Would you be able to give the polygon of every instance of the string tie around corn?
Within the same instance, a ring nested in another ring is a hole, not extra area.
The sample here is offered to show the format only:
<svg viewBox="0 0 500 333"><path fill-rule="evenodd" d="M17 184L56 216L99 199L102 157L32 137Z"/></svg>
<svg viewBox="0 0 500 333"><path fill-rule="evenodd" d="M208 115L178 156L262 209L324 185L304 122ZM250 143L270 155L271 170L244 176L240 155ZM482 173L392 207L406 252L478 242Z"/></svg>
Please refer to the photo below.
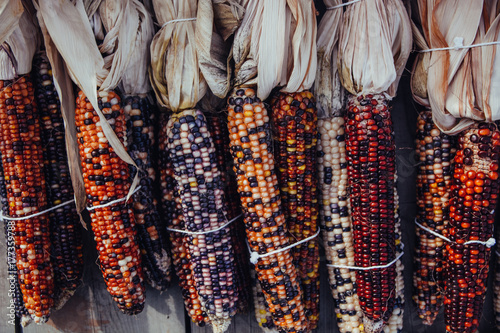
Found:
<svg viewBox="0 0 500 333"><path fill-rule="evenodd" d="M239 215L232 219L227 222L223 225L213 229L201 231L191 231L178 229L172 228L166 228L167 231L176 232L191 235L201 235L216 232L225 228L243 216L243 214L239 214Z"/></svg>
<svg viewBox="0 0 500 333"><path fill-rule="evenodd" d="M384 269L389 267L396 263L404 254L404 251L401 251L392 261L384 265L379 265L367 267L350 266L346 265L328 264L325 266L330 267L345 269L358 270L368 271L366 270ZM401 244L401 249L405 248L403 243L401 243Z"/></svg>
<svg viewBox="0 0 500 333"><path fill-rule="evenodd" d="M313 235L304 239L294 243L287 246L264 254L260 254L257 252L252 251L247 242L247 244L250 254L250 262L255 265L258 261L260 259L288 250L303 243L307 242L315 238L319 235L320 231L320 228L318 228L317 232Z"/></svg>
<svg viewBox="0 0 500 333"><path fill-rule="evenodd" d="M0 212L0 218L1 220L14 221L21 221L40 216L47 213L65 206L74 203L75 201L76 200L72 199L47 209L33 214L21 217L13 217L7 216Z"/></svg>
<svg viewBox="0 0 500 333"><path fill-rule="evenodd" d="M350 1L347 2L343 3L342 3L338 5L327 7L326 10L331 10L339 8L346 6L362 1L363 0L354 0Z"/></svg>
<svg viewBox="0 0 500 333"><path fill-rule="evenodd" d="M140 190L141 186L138 186L133 192L128 195L128 196L117 199L104 204L93 206L87 207L87 210L90 211L101 208L103 208L114 205L114 204L119 203L125 201L127 201L129 198Z"/></svg>
<svg viewBox="0 0 500 333"><path fill-rule="evenodd" d="M456 51L463 49L471 49L469 48L488 46L500 44L500 41L487 42L468 45L464 45L463 43L464 41L463 37L455 37L453 40L453 45L449 47L437 48L428 49L420 50L419 52L421 53L437 51L455 50Z"/></svg>
<svg viewBox="0 0 500 333"><path fill-rule="evenodd" d="M478 244L483 245L489 248L493 247L496 243L496 242L495 238L491 237L486 241L473 240L465 242L460 245ZM450 243L457 243L444 236L439 233L432 230L426 227L421 224L415 218L415 224L422 229L430 233L435 236L444 240Z"/></svg>
<svg viewBox="0 0 500 333"><path fill-rule="evenodd" d="M176 19L165 22L161 27L162 28L164 28L166 25L174 23L183 22L194 21L197 19L195 18L178 18L180 19Z"/></svg>

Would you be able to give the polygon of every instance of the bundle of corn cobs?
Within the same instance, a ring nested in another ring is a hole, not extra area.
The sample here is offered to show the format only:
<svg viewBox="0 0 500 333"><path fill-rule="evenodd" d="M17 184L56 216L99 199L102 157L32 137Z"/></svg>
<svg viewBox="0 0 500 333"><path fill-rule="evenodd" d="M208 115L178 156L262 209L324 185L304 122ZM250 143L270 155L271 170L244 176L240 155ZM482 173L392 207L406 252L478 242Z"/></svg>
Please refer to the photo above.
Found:
<svg viewBox="0 0 500 333"><path fill-rule="evenodd" d="M496 47L500 25L500 6L497 1L418 0L405 7L402 0L324 1L326 11L318 27L314 0L81 0L47 1L12 0L0 5L0 195L7 239L13 247L8 268L16 314L22 324L46 322L53 310L60 309L82 283L83 259L81 212L88 210L99 268L108 291L121 311L132 316L141 312L146 304L146 283L162 292L169 288L172 272L178 276L187 315L199 326L210 325L216 333L228 330L232 317L249 309L252 284L256 316L261 327L282 332L308 332L317 328L320 316L320 250L323 245L335 314L341 332L402 332L404 300L402 243L397 186L396 148L391 105L412 47L412 30L419 52L414 63L411 86L414 99L425 108L417 120L416 146L418 155L415 274L414 283L418 314L426 325L432 325L443 303L447 332L474 332L478 327L485 294L493 234L493 219L499 191L498 162L500 151L500 134L495 123L500 117L500 103L494 91L499 87Z"/></svg>

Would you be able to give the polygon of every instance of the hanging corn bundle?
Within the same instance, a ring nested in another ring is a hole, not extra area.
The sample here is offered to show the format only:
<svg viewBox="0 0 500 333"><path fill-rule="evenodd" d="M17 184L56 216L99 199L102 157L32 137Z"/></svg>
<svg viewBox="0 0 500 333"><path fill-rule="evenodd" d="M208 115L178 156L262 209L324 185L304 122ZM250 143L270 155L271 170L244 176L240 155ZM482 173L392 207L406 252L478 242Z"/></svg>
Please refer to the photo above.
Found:
<svg viewBox="0 0 500 333"><path fill-rule="evenodd" d="M55 284L54 305L55 309L61 308L82 283L83 265L82 238L80 220L74 204L74 194L69 169L65 143L65 133L59 98L53 82L50 64L45 54L41 53L35 57L33 74L35 89L35 99L39 110L41 125L41 133L45 163L45 172L48 194L48 202L51 207L60 206L56 210L49 212L52 250L51 251L51 259L53 263Z"/></svg>
<svg viewBox="0 0 500 333"><path fill-rule="evenodd" d="M316 171L317 117L315 100L309 89L313 83L316 72L316 23L314 2L308 0L289 3L286 10L290 11L285 22L288 27L283 29L290 32L291 40L284 43L290 47L284 50L286 69L282 67L283 73L276 71L277 75L281 75L283 88L272 100L272 123L276 143L275 156L283 210L290 235L290 243L310 239L292 249L294 261L301 283L303 299L310 330L317 328L319 316L319 244L316 238L318 227L317 223L319 211L318 201Z"/></svg>
<svg viewBox="0 0 500 333"><path fill-rule="evenodd" d="M271 71L267 72L263 67L278 68L274 61L283 64L284 50L276 56L270 57L264 55L274 52L276 38L270 32L279 32L278 40L285 42L285 32L277 27L284 27L285 19L285 2L279 1L267 2L265 6L263 0L246 3L245 14L235 33L232 50L235 66L235 86L228 98L228 125L230 141L230 150L234 160L239 193L242 203L248 242L251 252L251 261L254 265L270 312L277 329L282 332L305 332L308 328L308 321L305 313L299 279L294 265L286 224L281 205L279 186L275 169L270 130L270 118L260 97L265 98L278 82ZM220 54L205 52L218 61L219 67L210 66L200 61L200 66L214 94L222 98L226 96L229 90L231 68L226 68L227 58ZM256 85L263 93L257 98ZM212 32L212 23L203 27ZM279 21L283 25L276 25Z"/></svg>
<svg viewBox="0 0 500 333"><path fill-rule="evenodd" d="M348 175L345 144L344 113L345 107L344 90L340 83L339 75L337 70L338 44L341 23L343 19L343 7L335 7L342 4L342 0L325 0L327 10L319 25L317 42L318 54L318 62L316 80L314 86L314 92L317 97L318 115L318 170L322 207L320 219L330 285L335 304L335 310L339 332L344 333L350 332L354 333L363 332L362 315L356 290L356 271L345 267L354 266L353 234L349 209L348 190Z"/></svg>
<svg viewBox="0 0 500 333"><path fill-rule="evenodd" d="M173 112L167 124L167 148L180 198L185 230L171 229L171 233L179 230L187 235L184 239L190 256L192 277L199 297L202 312L206 313L214 332L222 332L226 330L239 306L238 277L231 234L229 215L220 171L217 166L214 143L208 130L206 118L201 111L193 108L204 95L207 89L205 80L199 69L195 39L200 37L195 34L195 25L196 15L204 17L204 9L197 6L197 1L159 0L153 2L157 20L161 28L154 38L151 47L152 60L151 65L150 78L158 100L160 104Z"/></svg>
<svg viewBox="0 0 500 333"><path fill-rule="evenodd" d="M417 222L424 227L416 227L417 241L415 258L416 268L414 275L415 301L417 305L419 316L425 325L432 325L443 303L444 289L445 241L423 228L438 232L444 236L448 236L449 214L449 201L453 172L453 160L455 151L452 137L440 131L433 120L427 90L427 76L426 69L429 65L430 53L419 53L413 67L411 86L414 99L427 109L419 114L417 126L416 147L420 162L417 171ZM430 38L429 34L430 14L419 6L420 11L416 11L422 16L417 17L421 24L422 30L414 29L415 41L420 48L427 49L428 47L426 40Z"/></svg>
<svg viewBox="0 0 500 333"><path fill-rule="evenodd" d="M134 46L141 21L136 2L128 1L117 7L117 20L125 25L119 29L119 37L111 33L105 36L100 16L112 15L105 1L100 9L91 4L87 14L81 2L77 0L76 5L66 2L51 3L43 2L39 4L39 20L45 33L45 42L52 64L57 64L55 77L66 101L61 101L66 119L66 127L72 128L76 133L82 171L74 173L75 193L78 208L86 202L92 219L92 226L99 254L99 263L108 291L113 297L121 311L127 314L137 314L143 310L145 297L145 289L141 258L133 212L127 200L136 187L138 179L137 175L131 184L128 164L138 167L127 153L123 145L126 136L125 117L120 98L113 90L120 81L123 73L133 53L128 41ZM76 111L67 101L72 95L66 71L81 89L76 100ZM74 113L76 128L70 122ZM73 46L75 40L79 40L83 42ZM78 24L67 25L67 20ZM88 55L83 59L77 55ZM70 165L76 161L70 158ZM89 22L90 16L93 28Z"/></svg>
<svg viewBox="0 0 500 333"><path fill-rule="evenodd" d="M346 7L339 45L339 71L343 86L350 93L345 121L350 203L352 217L356 274L357 292L363 315L364 328L366 332L380 332L391 316L394 309L396 281L396 261L401 254L397 249L394 193L395 185L395 146L389 102L395 95L399 79L411 49L411 38L410 23L405 9L399 0L368 0L354 3Z"/></svg>
<svg viewBox="0 0 500 333"><path fill-rule="evenodd" d="M9 262L9 271L12 278L17 281L21 294L15 293L14 298L17 314L26 325L29 320L27 314L37 323L45 323L54 304L54 273L50 257L51 249L50 229L47 211L47 195L44 171L43 149L39 116L35 101L34 87L29 74L32 64L32 59L38 44L38 35L32 17L19 1L11 1L1 6L0 11L1 24L0 29L0 150L2 159L3 177L5 189L3 201L8 205L2 209L7 215L4 219L10 240L13 244L15 260Z"/></svg>
<svg viewBox="0 0 500 333"><path fill-rule="evenodd" d="M446 242L444 284L445 323L447 332L473 332L477 330L484 300L491 248L493 244L493 219L498 193L498 158L500 151L500 133L492 122L500 118L500 104L496 93L498 86L496 59L496 47L487 45L497 42L500 22L498 4L490 1L477 1L465 2L443 1L436 3L419 0L418 4L422 31L419 46L425 49L420 72L419 82L425 82L433 119L440 130L447 134L458 134L458 145L449 200L449 224L447 232L432 231Z"/></svg>
<svg viewBox="0 0 500 333"><path fill-rule="evenodd" d="M127 137L126 144L128 152L137 165L141 188L134 196L134 202L133 206L146 281L155 288L162 291L168 287L170 280L170 257L168 252L166 231L158 213L155 183L156 175L155 169L156 161L156 152L154 148L155 138L154 128L155 118L155 109L148 95L151 91L148 74L148 68L150 59L149 48L154 32L153 21L143 5L139 2L134 1L130 3L133 15L138 15L140 26L135 44L132 46L134 51L129 61L127 69L123 73L119 88L125 97L123 102L127 131ZM100 6L104 29L107 33L118 32L121 23L127 20L117 6L110 6L114 1L104 1ZM131 179L135 174L135 169L131 169Z"/></svg>

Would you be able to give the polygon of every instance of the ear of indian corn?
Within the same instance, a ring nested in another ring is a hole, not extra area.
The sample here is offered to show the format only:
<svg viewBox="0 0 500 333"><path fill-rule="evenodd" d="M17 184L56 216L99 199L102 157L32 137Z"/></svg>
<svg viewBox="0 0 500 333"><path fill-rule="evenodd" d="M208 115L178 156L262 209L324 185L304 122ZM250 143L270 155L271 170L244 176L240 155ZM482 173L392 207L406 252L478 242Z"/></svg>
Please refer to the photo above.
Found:
<svg viewBox="0 0 500 333"><path fill-rule="evenodd" d="M290 236L290 243L297 242L314 235L317 231L318 207L316 172L317 118L315 102L312 93L308 91L296 93L279 93L272 104L272 118L276 144L275 154L278 168L278 178L280 189L282 205ZM304 305L309 322L309 329L315 329L318 323L319 315L319 248L317 239L313 239L293 248L294 263L301 281Z"/></svg>
<svg viewBox="0 0 500 333"><path fill-rule="evenodd" d="M52 77L50 64L45 55L40 55L34 59L34 72L35 94L41 122L41 134L44 152L45 170L47 185L47 195L49 206L53 207L75 199L69 169L65 143L64 125L59 100ZM74 203L70 203L53 211L49 212L51 239L52 246L51 255L51 260L53 264L55 283L54 307L59 310L82 283L83 269L82 234L80 219Z"/></svg>
<svg viewBox="0 0 500 333"><path fill-rule="evenodd" d="M350 201L353 229L355 261L355 265L359 267L368 267L388 264L395 259L396 253L395 246L394 190L395 178L395 146L393 134L392 122L387 99L382 95L369 95L349 96L346 118L346 130L347 138L346 145L350 194ZM369 332L379 332L390 317L394 308L395 294L396 264L386 268L356 271L357 292L364 317L364 328Z"/></svg>
<svg viewBox="0 0 500 333"><path fill-rule="evenodd" d="M135 222L133 213L128 203L118 202L105 207L100 207L90 210L93 230L99 256L100 267L109 292L122 312L132 315L141 312L144 306L145 296L145 290L140 251L136 237ZM129 166L117 156L106 138L100 125L100 119L84 94L80 90L76 103L76 128L88 206L100 206L126 197L130 189ZM120 98L113 91L103 92L98 93L99 107L119 139L123 142L126 134L125 123L125 117Z"/></svg>
<svg viewBox="0 0 500 333"><path fill-rule="evenodd" d="M221 179L224 187L225 200L228 208L228 221L237 218L241 213L241 202L238 195L236 181L233 169L233 165L229 150L229 135L227 131L227 126L221 115L213 114L206 117L207 123L214 145L217 164L221 175ZM241 313L246 312L250 302L250 297L249 292L251 288L250 284L249 265L248 251L244 241L245 237L242 219L239 219L230 224L230 230L235 253L238 285L237 285L239 297L238 308Z"/></svg>
<svg viewBox="0 0 500 333"><path fill-rule="evenodd" d="M449 237L452 242L446 244L445 299L445 322L447 332L460 333L476 332L481 316L486 290L486 286L491 250L487 245L475 243L464 244L469 241L476 241L487 242L493 235L494 211L497 203L499 187L498 172L498 159L500 151L500 132L496 128L496 124L479 123L460 133L458 139L458 147L455 159L452 190L449 203L450 224L449 229Z"/></svg>
<svg viewBox="0 0 500 333"><path fill-rule="evenodd" d="M16 317L18 317L22 326L25 327L31 323L32 319L28 311L24 305L22 293L20 289L16 264L15 251L12 250L15 245L13 237L14 237L13 233L15 222L13 221L4 221L4 227L6 238L7 252L8 284L9 282L10 297L14 303L14 309ZM8 216L9 214L9 204L3 168L1 161L1 151L0 153L0 200L2 207L2 214Z"/></svg>
<svg viewBox="0 0 500 333"><path fill-rule="evenodd" d="M25 75L13 81L0 81L0 148L9 208L9 217L24 217L42 211L47 208L46 187L43 171L43 151L40 133L40 124L35 102L33 85L29 76ZM51 248L49 222L46 214L24 220L14 221L14 237L19 284L23 297L23 303L36 323L42 323L47 320L53 303L54 283L54 274L50 259Z"/></svg>
<svg viewBox="0 0 500 333"><path fill-rule="evenodd" d="M383 333L399 333L403 332L403 320L405 300L404 297L404 279L403 274L404 266L400 257L395 264L396 266L396 275L395 298L394 308L391 316L388 321L387 326L383 329ZM398 255L403 252L403 247L401 229L401 223L399 213L399 199L396 186L394 190L395 214L395 247Z"/></svg>
<svg viewBox="0 0 500 333"><path fill-rule="evenodd" d="M276 328L273 321L272 317L269 311L262 288L258 279L257 280L256 272L253 268L250 272L252 281L252 286L254 310L255 316L258 323L261 328L266 332L276 332Z"/></svg>
<svg viewBox="0 0 500 333"><path fill-rule="evenodd" d="M454 151L451 137L441 132L433 122L431 111L423 111L419 116L417 122L416 148L420 160L417 173L417 221L424 226L447 237L449 218L448 206L453 172L452 165ZM416 226L417 241L415 258L416 268L414 275L415 299L417 304L419 317L423 319L423 324L432 325L443 303L443 292L444 284L443 277L444 269L445 241Z"/></svg>
<svg viewBox="0 0 500 333"><path fill-rule="evenodd" d="M353 234L349 209L348 190L348 175L345 144L344 117L333 117L318 120L318 174L321 191L322 209L321 213L322 233L327 265L338 265L355 266L353 242ZM331 290L335 303L335 309L339 331L343 333L358 333L363 331L362 314L356 289L356 272L352 269L327 266Z"/></svg>
<svg viewBox="0 0 500 333"><path fill-rule="evenodd" d="M179 230L185 230L185 225L180 198L172 164L169 156L167 131L168 115L162 111L159 121L159 143L158 145L161 194L161 210L168 228ZM172 257L172 261L175 272L178 277L186 309L193 322L200 326L204 326L210 322L206 312L201 307L199 296L194 283L191 266L191 257L188 250L188 236L182 233L169 231L169 237L171 244L170 248Z"/></svg>
<svg viewBox="0 0 500 333"><path fill-rule="evenodd" d="M138 96L128 96L123 101L127 130L127 150L139 169L140 184L141 188L134 196L133 208L135 215L136 227L139 237L139 246L141 250L142 260L146 281L155 288L161 291L167 290L170 280L170 267L171 261L168 251L166 231L161 221L157 208L156 190L155 185L156 173L155 169L156 161L154 127L155 118L153 107L146 97L142 98ZM131 179L133 178L134 168L131 172Z"/></svg>
<svg viewBox="0 0 500 333"><path fill-rule="evenodd" d="M495 255L496 257L495 264L495 268L494 293L494 301L495 321L497 330L500 330L500 256L498 253L498 245L497 246L496 247ZM497 245L498 244L498 240L498 236L497 239Z"/></svg>
<svg viewBox="0 0 500 333"><path fill-rule="evenodd" d="M254 252L267 256L259 259L255 268L275 325L280 332L306 332L308 327L308 321L305 312L299 280L293 262L293 256L290 250L269 254L269 252L279 250L287 246L289 242L284 215L282 210L278 180L274 166L274 157L272 151L272 142L270 130L270 120L264 105L256 96L254 90L249 88L236 88L228 99L228 127L230 138L230 148L234 161L239 193L242 203L249 247Z"/></svg>
<svg viewBox="0 0 500 333"><path fill-rule="evenodd" d="M191 256L192 272L203 310L206 311L215 332L224 332L230 324L231 318L237 312L238 293L234 251L229 226L223 227L229 220L226 206L220 172L217 167L214 145L206 124L206 120L202 112L198 110L185 110L172 115L167 125L168 147L181 201L186 231L203 233L188 235L188 250Z"/></svg>

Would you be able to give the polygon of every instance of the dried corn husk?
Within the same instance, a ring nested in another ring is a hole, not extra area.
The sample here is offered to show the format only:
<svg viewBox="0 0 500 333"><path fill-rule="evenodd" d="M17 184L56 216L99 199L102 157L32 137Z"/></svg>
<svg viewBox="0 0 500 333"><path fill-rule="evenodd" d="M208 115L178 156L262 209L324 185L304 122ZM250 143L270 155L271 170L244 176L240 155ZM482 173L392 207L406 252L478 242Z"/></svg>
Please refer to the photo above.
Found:
<svg viewBox="0 0 500 333"><path fill-rule="evenodd" d="M317 62L316 37L317 33L316 12L313 0L287 0L287 12L290 11L285 22L288 27L284 30L290 32L291 39L285 36L287 39L284 44L289 48L284 50L284 59L283 64L287 64L286 71L283 71L282 80L279 84L284 86L281 91L290 93L299 92L310 89L314 81L316 74ZM262 61L258 64L264 64L268 61ZM261 92L265 94L266 90Z"/></svg>
<svg viewBox="0 0 500 333"><path fill-rule="evenodd" d="M219 32L214 24L215 14L212 0L199 0L196 27L196 45L199 67L211 90L215 95L221 98L226 98L230 88L231 69L229 65L229 60L230 46ZM225 10L220 9L219 15L223 15L223 19L229 19L228 16L232 17L229 4L224 4ZM237 24L235 22L231 21L231 24Z"/></svg>
<svg viewBox="0 0 500 333"><path fill-rule="evenodd" d="M412 47L411 28L409 19L405 8L400 0L363 0L346 7L339 45L340 54L339 59L339 69L343 86L353 95L366 94L379 94L384 93L387 97L392 98L396 95L397 86Z"/></svg>
<svg viewBox="0 0 500 333"><path fill-rule="evenodd" d="M316 79L313 86L313 90L317 101L318 118L325 118L342 116L345 105L344 90L340 82L337 63L338 61L338 46L340 35L341 24L343 20L343 8L339 8L326 11L318 26L317 47L317 57L318 61L316 75ZM323 0L327 8L341 4L343 0Z"/></svg>
<svg viewBox="0 0 500 333"><path fill-rule="evenodd" d="M130 9L126 18L127 21L131 19L137 19L139 23L137 31L137 35L131 46L131 53L129 59L128 64L121 77L121 81L119 85L120 89L124 95L129 95L144 96L152 90L149 80L148 71L150 60L150 46L154 33L154 26L152 18L150 14L139 0L132 0L129 5ZM101 16L103 20L104 26L108 33L106 37L110 36L109 31L116 31L119 27L118 21L113 22L113 15L101 15L110 10L100 7Z"/></svg>
<svg viewBox="0 0 500 333"><path fill-rule="evenodd" d="M117 23L116 32L112 32L100 47L105 54L104 58L97 45L94 33L82 1L76 0L74 4L69 1L40 1L38 5L38 17L45 30L45 44L55 46L47 50L50 62L60 59L58 53L65 63L65 70L59 72L62 76L54 75L56 86L65 87L68 83L62 74L66 70L71 78L85 94L98 114L104 134L118 156L127 163L137 167L107 122L97 103L97 87L102 91L113 90L119 82L131 56L131 48L134 44L139 26L139 18L131 16L125 20L126 12L131 10L130 1L124 0L119 3L115 2L104 3L104 6L118 6L114 16ZM80 170L74 164L80 164L78 152L76 158L69 161L78 209L84 207L86 199L81 175L74 175L73 171ZM62 111L66 120L66 128L71 128L70 133L76 134L74 122L69 122L70 118L74 120L74 96L70 94L66 95L63 91L59 91L61 101ZM138 179L136 175L132 184L128 198L136 187ZM106 9L104 13L113 17ZM71 159L74 155L68 150ZM95 9L92 4L87 8ZM51 64L57 67L61 64Z"/></svg>
<svg viewBox="0 0 500 333"><path fill-rule="evenodd" d="M212 0L213 8L215 15L214 19L215 19L214 23L222 38L226 41L236 30L240 25L242 21L243 17L245 13L245 9L249 0Z"/></svg>
<svg viewBox="0 0 500 333"><path fill-rule="evenodd" d="M39 45L39 37L36 23L33 16L25 10L20 0L5 1L0 6L0 43L1 47L0 52L0 80L12 80L31 71L33 57Z"/></svg>
<svg viewBox="0 0 500 333"><path fill-rule="evenodd" d="M432 106L434 122L447 134L456 134L468 128L475 120L491 122L500 119L500 98L495 94L489 93L500 88L500 71L496 65L498 44L473 48L429 51L420 55L413 71L412 88L415 99L421 104ZM418 1L418 19L421 23L421 32L414 27L414 33L420 49L431 49L451 47L460 42L467 45L498 41L499 23L497 2L479 0L460 2L446 0L438 1ZM428 92L428 101L425 95L424 90Z"/></svg>
<svg viewBox="0 0 500 333"><path fill-rule="evenodd" d="M196 48L195 34L198 0L153 0L153 4L157 21L161 28L154 37L151 46L151 64L150 79L159 103L163 106L174 112L185 109L193 108L206 92L207 86L206 82L198 67L198 60ZM172 21L181 19L186 21Z"/></svg>

